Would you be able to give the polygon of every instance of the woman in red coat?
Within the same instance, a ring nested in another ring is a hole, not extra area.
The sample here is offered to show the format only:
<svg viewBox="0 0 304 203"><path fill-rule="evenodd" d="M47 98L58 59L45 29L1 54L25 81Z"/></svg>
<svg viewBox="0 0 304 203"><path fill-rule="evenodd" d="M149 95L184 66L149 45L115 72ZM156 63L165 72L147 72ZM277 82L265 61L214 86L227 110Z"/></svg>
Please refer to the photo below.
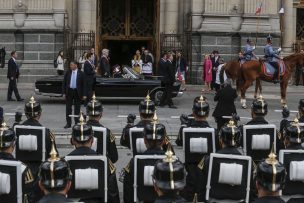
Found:
<svg viewBox="0 0 304 203"><path fill-rule="evenodd" d="M212 80L212 62L209 55L205 55L204 66L204 78L203 78L207 87L207 91L211 91L211 85L210 87ZM204 91L203 89L202 91Z"/></svg>

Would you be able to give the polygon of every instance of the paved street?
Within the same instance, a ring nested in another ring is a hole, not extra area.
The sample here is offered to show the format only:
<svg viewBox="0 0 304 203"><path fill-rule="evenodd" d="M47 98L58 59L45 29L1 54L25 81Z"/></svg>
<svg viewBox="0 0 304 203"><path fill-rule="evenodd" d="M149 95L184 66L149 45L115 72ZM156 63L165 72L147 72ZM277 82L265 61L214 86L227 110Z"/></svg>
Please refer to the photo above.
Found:
<svg viewBox="0 0 304 203"><path fill-rule="evenodd" d="M71 132L71 129L67 130L62 129L65 124L65 104L62 98L53 98L38 96L36 94L35 99L41 102L43 111L41 123L52 130L57 136L57 144L59 144L59 149L62 156L68 153L72 148L69 144L68 136ZM158 108L157 112L160 122L166 126L168 133L174 141L179 129L180 122L179 119L174 119L170 116L178 116L183 113L187 114L191 113L193 98L200 95L201 86L188 86L186 91L182 97L173 99L178 109ZM104 108L104 117L101 122L118 136L126 123L126 118L119 118L118 115L126 115L129 113L138 113L138 102L103 102ZM281 119L281 113L274 112L275 109L280 109L280 105L279 86L276 86L269 84L263 86L264 92L263 96L267 99L269 111L267 120L279 126L279 123ZM16 102L6 102L6 95L7 89L6 84L0 84L1 93L0 94L0 105L5 109L5 113L13 113L16 111L23 111L24 107L24 103ZM288 105L290 110L296 110L300 98L304 98L303 86L296 87L291 85L288 90ZM117 172L120 172L122 167L124 167L130 159L131 155L129 150L119 146L119 160L116 164L117 168ZM34 96L33 86L28 84L19 84L19 90L23 98L27 99L33 94ZM236 103L238 115L246 117L250 117L250 109L241 109L239 98ZM210 92L209 94L205 94L211 107L210 115L211 115L216 104L213 100L214 94ZM247 95L248 100L246 105L250 106L253 96L253 88L251 87ZM210 116L208 120L211 126L216 126L213 118ZM182 148L176 148L177 155L182 158ZM6 117L10 126L13 122L15 117ZM242 119L241 123L245 123L247 121ZM120 142L117 136L117 145ZM291 117L294 118L295 114L291 114ZM119 185L121 192L123 187Z"/></svg>

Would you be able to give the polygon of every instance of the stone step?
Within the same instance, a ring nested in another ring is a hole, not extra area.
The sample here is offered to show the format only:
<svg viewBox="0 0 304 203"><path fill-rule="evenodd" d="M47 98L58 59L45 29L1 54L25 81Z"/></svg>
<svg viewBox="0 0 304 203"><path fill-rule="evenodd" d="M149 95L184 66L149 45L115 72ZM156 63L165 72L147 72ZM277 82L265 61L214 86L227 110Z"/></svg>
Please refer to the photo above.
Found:
<svg viewBox="0 0 304 203"><path fill-rule="evenodd" d="M18 83L34 83L35 81L45 77L47 77L51 75L47 75L43 74L45 75L21 75L18 81ZM7 79L6 75L0 75L0 84L3 83L8 83L8 79Z"/></svg>

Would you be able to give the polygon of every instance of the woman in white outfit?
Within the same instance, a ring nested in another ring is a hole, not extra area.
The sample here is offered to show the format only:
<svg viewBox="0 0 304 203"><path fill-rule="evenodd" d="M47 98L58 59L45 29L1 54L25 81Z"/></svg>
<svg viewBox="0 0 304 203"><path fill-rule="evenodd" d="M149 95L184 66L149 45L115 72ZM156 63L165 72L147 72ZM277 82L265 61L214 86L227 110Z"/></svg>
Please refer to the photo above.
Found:
<svg viewBox="0 0 304 203"><path fill-rule="evenodd" d="M57 60L57 74L59 75L63 75L64 73L64 60L65 62L64 58L63 51L61 51L58 53Z"/></svg>

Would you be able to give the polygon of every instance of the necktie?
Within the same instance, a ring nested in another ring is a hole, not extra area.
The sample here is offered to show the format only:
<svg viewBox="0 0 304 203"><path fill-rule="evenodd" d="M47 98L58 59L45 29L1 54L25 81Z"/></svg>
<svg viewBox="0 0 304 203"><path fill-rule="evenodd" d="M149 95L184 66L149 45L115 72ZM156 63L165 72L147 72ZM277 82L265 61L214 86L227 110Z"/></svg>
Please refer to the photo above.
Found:
<svg viewBox="0 0 304 203"><path fill-rule="evenodd" d="M76 88L76 73L74 70L72 73L71 84L71 88L74 89Z"/></svg>

